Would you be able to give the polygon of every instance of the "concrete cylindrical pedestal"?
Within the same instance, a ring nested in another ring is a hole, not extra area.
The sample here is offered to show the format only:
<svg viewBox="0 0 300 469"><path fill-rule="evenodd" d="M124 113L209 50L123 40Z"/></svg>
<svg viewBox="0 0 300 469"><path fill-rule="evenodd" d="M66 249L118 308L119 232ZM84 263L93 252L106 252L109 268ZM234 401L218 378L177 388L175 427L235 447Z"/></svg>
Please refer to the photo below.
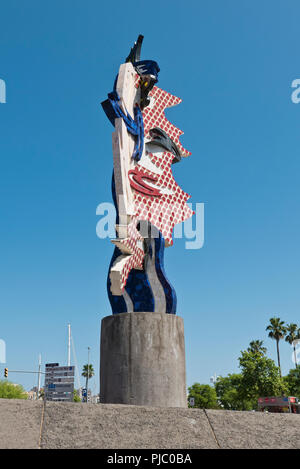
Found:
<svg viewBox="0 0 300 469"><path fill-rule="evenodd" d="M183 319L175 315L163 313L143 312L135 312L110 315L104 318L101 325L100 385L100 403L126 404L165 407L187 407L184 334Z"/></svg>

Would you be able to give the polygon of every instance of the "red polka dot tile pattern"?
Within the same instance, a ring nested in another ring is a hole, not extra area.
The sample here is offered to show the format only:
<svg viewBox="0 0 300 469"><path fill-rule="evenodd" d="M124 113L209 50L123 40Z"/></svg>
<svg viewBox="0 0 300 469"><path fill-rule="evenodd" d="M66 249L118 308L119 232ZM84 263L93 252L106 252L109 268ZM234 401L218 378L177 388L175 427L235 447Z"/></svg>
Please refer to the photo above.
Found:
<svg viewBox="0 0 300 469"><path fill-rule="evenodd" d="M180 142L179 137L184 133L182 131L169 122L165 116L164 110L169 107L171 107L181 103L181 99L155 86L154 86L148 96L152 99L149 106L148 106L143 110L144 128L145 139L150 137L149 132L153 127L158 127L165 131L178 147L181 153L181 155L185 157L191 155L191 153L185 149Z"/></svg>
<svg viewBox="0 0 300 469"><path fill-rule="evenodd" d="M138 162L131 173L151 176L143 179L142 183L148 180L148 184L152 182L155 189L155 196L138 189L137 184L133 184L129 177L129 180L134 197L134 214L128 227L127 238L123 239L119 238L113 241L125 255L120 273L120 285L123 292L130 271L134 268L143 268L144 250L140 247L143 239L137 228L137 221L142 220L149 221L162 233L167 247L173 244L172 236L175 224L180 223L191 217L194 213L185 202L191 197L179 187L172 174L172 163L174 155L166 150L154 153L146 152L147 156L158 169L155 173ZM183 132L168 121L165 116L165 109L181 103L181 99L155 86L149 93L150 103L143 111L144 133L145 139L150 139L149 131L154 127L158 127L165 131L178 147L183 157L189 156L191 153L182 146L179 139ZM135 87L139 88L140 77L136 74Z"/></svg>
<svg viewBox="0 0 300 469"><path fill-rule="evenodd" d="M124 239L120 238L112 242L123 252L125 252L129 255L126 255L122 270L120 274L120 287L123 292L128 276L132 268L142 269L143 266L144 252L138 245L138 241L144 242L143 239L136 227L137 225L137 218L132 216L132 220L128 226L127 231L128 237Z"/></svg>
<svg viewBox="0 0 300 469"><path fill-rule="evenodd" d="M140 220L148 220L160 231L165 239L166 246L173 245L172 235L175 224L182 222L191 217L194 212L186 205L186 201L190 198L190 195L184 192L178 185L174 179L171 168L172 162L174 155L168 152L162 152L157 154L153 154L149 152L148 155L151 160L162 172L157 178L156 187L161 189L161 196L159 197L145 195L133 189L134 193L135 211L136 217ZM145 173L153 174L148 169L142 168ZM168 191L164 194L164 189Z"/></svg>

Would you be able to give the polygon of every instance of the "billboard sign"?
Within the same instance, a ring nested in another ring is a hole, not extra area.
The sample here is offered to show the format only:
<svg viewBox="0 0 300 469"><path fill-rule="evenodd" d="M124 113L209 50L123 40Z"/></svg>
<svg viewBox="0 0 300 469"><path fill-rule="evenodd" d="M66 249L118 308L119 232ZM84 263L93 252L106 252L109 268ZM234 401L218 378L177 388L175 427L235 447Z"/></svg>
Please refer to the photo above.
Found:
<svg viewBox="0 0 300 469"><path fill-rule="evenodd" d="M59 363L50 363L45 365L45 396L46 400L67 401L73 401L74 382L75 366L59 366Z"/></svg>

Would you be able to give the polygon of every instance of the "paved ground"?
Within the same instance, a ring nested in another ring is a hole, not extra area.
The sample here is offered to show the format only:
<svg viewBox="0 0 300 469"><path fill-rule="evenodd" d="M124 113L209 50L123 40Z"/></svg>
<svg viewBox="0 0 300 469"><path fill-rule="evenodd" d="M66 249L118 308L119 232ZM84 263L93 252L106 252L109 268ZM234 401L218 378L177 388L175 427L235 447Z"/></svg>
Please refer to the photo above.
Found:
<svg viewBox="0 0 300 469"><path fill-rule="evenodd" d="M15 448L24 449L37 448L39 445L39 441L41 420L43 405L42 401L15 400L5 399L0 399L0 449L10 449Z"/></svg>
<svg viewBox="0 0 300 469"><path fill-rule="evenodd" d="M168 409L121 405L104 404L96 405L83 404L75 405L71 403L63 405L51 402L46 404L45 421L45 428L43 433L42 448L115 448L119 449L125 448L212 448L217 447L209 422L202 411L173 408Z"/></svg>
<svg viewBox="0 0 300 469"><path fill-rule="evenodd" d="M231 448L238 449L236 448L252 449L256 448L275 449L282 449L286 448L295 449L300 449L300 414L267 414L259 412L242 412L207 410L208 417L216 435L220 447L224 449Z"/></svg>
<svg viewBox="0 0 300 469"><path fill-rule="evenodd" d="M167 448L171 449L210 448L300 448L300 415L269 414L193 409L170 408L166 409L159 408L117 405L47 402L45 408L42 402L0 399L0 448L40 448L44 449L59 448L111 448L115 449L128 448L147 448L156 449Z"/></svg>

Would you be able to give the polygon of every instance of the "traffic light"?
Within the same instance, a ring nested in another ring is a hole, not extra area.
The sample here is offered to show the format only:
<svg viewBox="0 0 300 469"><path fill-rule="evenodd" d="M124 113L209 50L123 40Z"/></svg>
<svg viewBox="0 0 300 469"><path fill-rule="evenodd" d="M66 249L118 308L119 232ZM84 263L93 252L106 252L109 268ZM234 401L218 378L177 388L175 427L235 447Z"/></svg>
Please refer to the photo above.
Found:
<svg viewBox="0 0 300 469"><path fill-rule="evenodd" d="M4 377L7 378L8 376L8 368L5 368L4 371Z"/></svg>

